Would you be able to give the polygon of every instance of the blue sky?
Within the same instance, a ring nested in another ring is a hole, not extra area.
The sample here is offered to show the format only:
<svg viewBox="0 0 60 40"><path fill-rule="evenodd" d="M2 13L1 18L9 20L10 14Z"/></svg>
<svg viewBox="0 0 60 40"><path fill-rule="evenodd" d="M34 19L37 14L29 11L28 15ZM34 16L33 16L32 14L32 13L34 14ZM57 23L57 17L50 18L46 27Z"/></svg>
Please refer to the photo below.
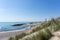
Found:
<svg viewBox="0 0 60 40"><path fill-rule="evenodd" d="M53 17L55 18L60 16L60 0L0 0L0 22L17 22L22 21L20 22L31 21L41 21L47 19L45 18L49 19Z"/></svg>

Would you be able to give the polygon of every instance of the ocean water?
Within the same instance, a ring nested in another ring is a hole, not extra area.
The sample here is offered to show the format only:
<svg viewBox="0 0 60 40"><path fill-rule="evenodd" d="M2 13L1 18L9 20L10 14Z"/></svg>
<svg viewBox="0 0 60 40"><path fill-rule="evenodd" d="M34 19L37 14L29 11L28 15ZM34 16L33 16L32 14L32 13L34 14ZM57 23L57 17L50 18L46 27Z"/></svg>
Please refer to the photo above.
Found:
<svg viewBox="0 0 60 40"><path fill-rule="evenodd" d="M27 26L13 26L11 25L18 24L28 24L30 22L0 22L0 32L9 31L15 30L19 30L27 28Z"/></svg>

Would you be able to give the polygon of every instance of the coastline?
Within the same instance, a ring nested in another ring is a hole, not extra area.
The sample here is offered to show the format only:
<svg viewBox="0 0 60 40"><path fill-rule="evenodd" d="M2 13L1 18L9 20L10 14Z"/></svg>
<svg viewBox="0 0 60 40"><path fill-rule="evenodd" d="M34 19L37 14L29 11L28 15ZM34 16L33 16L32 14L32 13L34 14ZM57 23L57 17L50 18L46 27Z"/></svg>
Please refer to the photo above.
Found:
<svg viewBox="0 0 60 40"><path fill-rule="evenodd" d="M42 23L37 23L35 24L29 24L28 27L23 29L17 30L8 31L0 32L0 40L7 40L11 37L15 37L16 35L20 35L19 34L28 32L28 33L32 31L32 29L34 29Z"/></svg>
<svg viewBox="0 0 60 40"><path fill-rule="evenodd" d="M0 32L0 40L7 40L11 37L13 37L22 33L23 33L27 32L29 28L24 28L26 29L16 30L10 31Z"/></svg>

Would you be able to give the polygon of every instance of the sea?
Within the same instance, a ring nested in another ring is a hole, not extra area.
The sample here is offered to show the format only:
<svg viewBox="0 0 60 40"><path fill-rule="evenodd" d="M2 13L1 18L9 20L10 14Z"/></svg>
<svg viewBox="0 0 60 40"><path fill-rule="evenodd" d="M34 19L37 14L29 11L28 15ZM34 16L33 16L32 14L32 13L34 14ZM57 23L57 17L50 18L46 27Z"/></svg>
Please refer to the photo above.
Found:
<svg viewBox="0 0 60 40"><path fill-rule="evenodd" d="M27 28L27 26L22 26L24 25L20 26L13 26L11 25L18 24L29 24L31 22L0 22L0 32L10 31L15 30L19 30Z"/></svg>

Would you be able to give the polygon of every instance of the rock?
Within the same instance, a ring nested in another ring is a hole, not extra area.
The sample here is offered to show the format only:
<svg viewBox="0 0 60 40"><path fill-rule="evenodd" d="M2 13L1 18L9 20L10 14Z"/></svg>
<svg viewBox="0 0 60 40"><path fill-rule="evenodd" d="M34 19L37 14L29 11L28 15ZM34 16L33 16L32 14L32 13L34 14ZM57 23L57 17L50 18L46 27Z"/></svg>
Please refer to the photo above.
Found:
<svg viewBox="0 0 60 40"><path fill-rule="evenodd" d="M11 25L14 26L21 26L25 24L13 24L15 25Z"/></svg>

